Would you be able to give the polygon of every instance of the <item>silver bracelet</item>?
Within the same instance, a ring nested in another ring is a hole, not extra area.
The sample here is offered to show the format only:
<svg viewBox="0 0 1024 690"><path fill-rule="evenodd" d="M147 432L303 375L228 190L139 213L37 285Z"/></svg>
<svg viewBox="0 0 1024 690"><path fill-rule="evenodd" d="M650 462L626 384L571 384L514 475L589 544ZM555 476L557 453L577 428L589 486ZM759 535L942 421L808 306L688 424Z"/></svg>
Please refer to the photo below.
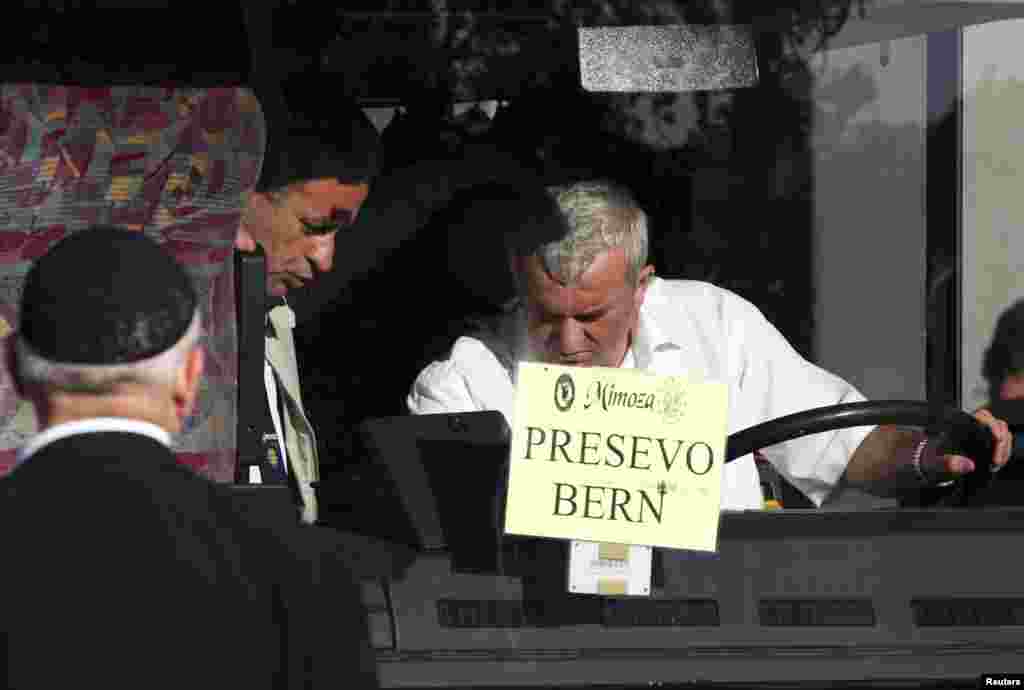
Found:
<svg viewBox="0 0 1024 690"><path fill-rule="evenodd" d="M924 449L927 443L927 438L920 441L916 446L912 456L912 462L913 468L918 479L924 483L929 483L922 471L920 465L921 460Z"/></svg>
<svg viewBox="0 0 1024 690"><path fill-rule="evenodd" d="M928 442L928 438L924 438L917 444L912 457L912 463L915 473L919 480L926 484L932 485L936 488L940 488L949 486L955 483L955 480L949 480L944 482L933 484L924 474L920 465L924 450Z"/></svg>

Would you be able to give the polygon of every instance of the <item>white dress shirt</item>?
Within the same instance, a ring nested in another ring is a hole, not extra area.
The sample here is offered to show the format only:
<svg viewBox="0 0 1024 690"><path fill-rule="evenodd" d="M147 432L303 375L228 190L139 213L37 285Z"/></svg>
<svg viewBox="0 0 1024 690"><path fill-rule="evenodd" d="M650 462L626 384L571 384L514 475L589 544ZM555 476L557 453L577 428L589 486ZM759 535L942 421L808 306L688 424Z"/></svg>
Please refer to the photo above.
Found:
<svg viewBox="0 0 1024 690"><path fill-rule="evenodd" d="M35 436L18 451L15 465L21 464L44 447L59 440L73 435L103 432L123 432L139 434L150 437L169 448L171 444L171 436L166 430L152 423L134 419L111 417L100 417L90 419L80 420L58 424L44 430Z"/></svg>
<svg viewBox="0 0 1024 690"><path fill-rule="evenodd" d="M802 358L754 305L730 291L699 281L672 281L652 278L642 307L639 322L629 353L637 369L670 375L686 375L692 380L726 382L729 390L729 434L735 433L760 423L813 408L864 401L864 396L847 382ZM457 340L447 360L432 363L416 378L406 402L413 414L499 410L512 423L516 349L508 327ZM819 507L841 476L853 452L873 427L857 427L807 436L761 450L783 476ZM752 454L728 463L723 469L722 508L726 510L759 510L764 507L759 477Z"/></svg>

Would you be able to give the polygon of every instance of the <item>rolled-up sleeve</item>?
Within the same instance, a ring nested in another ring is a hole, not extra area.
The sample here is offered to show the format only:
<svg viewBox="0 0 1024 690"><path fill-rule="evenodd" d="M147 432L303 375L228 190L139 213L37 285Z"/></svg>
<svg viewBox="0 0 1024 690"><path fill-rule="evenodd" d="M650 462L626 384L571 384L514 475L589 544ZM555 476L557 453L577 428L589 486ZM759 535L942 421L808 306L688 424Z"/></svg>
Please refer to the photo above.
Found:
<svg viewBox="0 0 1024 690"><path fill-rule="evenodd" d="M500 410L510 423L513 398L513 387L511 374L492 351L482 342L474 338L462 337L457 340L448 359L431 363L416 378L407 397L407 406L411 414L453 413L489 410Z"/></svg>
<svg viewBox="0 0 1024 690"><path fill-rule="evenodd" d="M470 395L466 378L458 371L454 362L448 360L430 363L417 377L407 398L408 409L413 414L427 414L451 412L467 412L476 410Z"/></svg>

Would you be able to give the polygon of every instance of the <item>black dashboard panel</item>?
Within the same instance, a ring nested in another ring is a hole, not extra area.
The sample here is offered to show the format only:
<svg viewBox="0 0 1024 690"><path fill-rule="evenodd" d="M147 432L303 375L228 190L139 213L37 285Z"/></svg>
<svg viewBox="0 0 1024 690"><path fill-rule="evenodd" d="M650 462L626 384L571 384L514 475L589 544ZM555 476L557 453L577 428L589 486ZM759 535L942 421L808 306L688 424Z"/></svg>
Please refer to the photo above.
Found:
<svg viewBox="0 0 1024 690"><path fill-rule="evenodd" d="M1014 566L1024 528L1024 510L889 510L865 512L773 511L723 514L717 554L661 550L652 598L604 598L566 594L565 560L551 557L563 544L542 539L545 548L527 549L514 568L490 575L456 572L445 553L421 554L402 577L383 588L378 580L364 585L383 684L387 687L645 687L711 683L747 687L847 686L852 687L942 687L950 681L972 685L985 673L1024 673L1024 582Z"/></svg>

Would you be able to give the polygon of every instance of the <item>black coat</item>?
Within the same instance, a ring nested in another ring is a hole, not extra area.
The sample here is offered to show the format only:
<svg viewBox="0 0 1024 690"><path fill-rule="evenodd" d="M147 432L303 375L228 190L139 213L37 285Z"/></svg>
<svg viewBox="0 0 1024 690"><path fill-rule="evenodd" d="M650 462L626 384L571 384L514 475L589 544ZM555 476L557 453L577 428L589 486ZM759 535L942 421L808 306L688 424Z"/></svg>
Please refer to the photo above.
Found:
<svg viewBox="0 0 1024 690"><path fill-rule="evenodd" d="M333 552L317 546L312 527L275 522L269 515L241 510L230 489L195 475L158 442L138 434L106 432L66 437L45 447L0 482L0 637L6 636L7 688L132 687L222 688L377 687L376 669L368 640L366 613L351 575Z"/></svg>

